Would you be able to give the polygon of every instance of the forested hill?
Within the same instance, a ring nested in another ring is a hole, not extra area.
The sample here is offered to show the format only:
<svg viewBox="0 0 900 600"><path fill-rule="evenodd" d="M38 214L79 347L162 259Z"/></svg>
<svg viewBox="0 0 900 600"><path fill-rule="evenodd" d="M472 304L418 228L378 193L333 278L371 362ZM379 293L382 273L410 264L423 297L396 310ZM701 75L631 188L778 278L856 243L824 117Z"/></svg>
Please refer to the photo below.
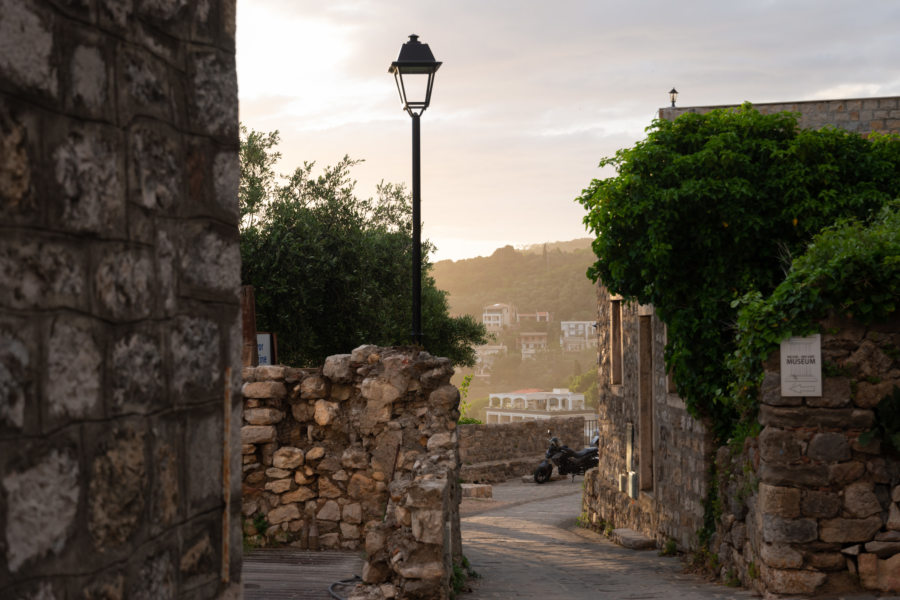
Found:
<svg viewBox="0 0 900 600"><path fill-rule="evenodd" d="M596 288L584 274L595 259L590 247L590 238L565 242L539 244L516 251L511 245L498 249L490 256L456 261L446 260L435 263L432 271L438 289L449 291L450 312L454 315L471 314L480 321L483 306L500 302L515 304L520 312L551 311L553 320L594 320L596 316Z"/></svg>

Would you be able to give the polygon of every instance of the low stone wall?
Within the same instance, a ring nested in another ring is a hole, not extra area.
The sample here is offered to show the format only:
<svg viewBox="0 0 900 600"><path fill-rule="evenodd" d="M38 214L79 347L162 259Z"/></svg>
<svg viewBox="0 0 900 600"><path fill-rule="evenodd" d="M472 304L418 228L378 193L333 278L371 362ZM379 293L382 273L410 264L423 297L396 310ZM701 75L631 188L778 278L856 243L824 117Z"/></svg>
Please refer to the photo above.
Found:
<svg viewBox="0 0 900 600"><path fill-rule="evenodd" d="M767 363L760 398L760 422L764 427L758 439L749 441L740 456L734 457L724 448L718 458L723 475L719 483L725 509L713 548L726 571L761 593L819 595L852 590L859 585L872 590L900 592L900 457L876 441L865 445L859 441L860 434L871 429L875 421L874 406L900 382L900 319L868 329L851 322L826 322L821 329L839 333L822 335L822 357L829 372L841 374L824 378L822 397L781 397L780 392L779 354L775 352Z"/></svg>
<svg viewBox="0 0 900 600"><path fill-rule="evenodd" d="M453 372L449 361L417 350L363 346L349 354L329 357L321 370L268 366L244 369L244 424L242 430L244 475L243 528L249 543L259 545L289 544L303 548L317 544L322 548L365 549L367 558L362 575L369 588L357 590L358 597L449 598L453 564L461 559L459 462L457 446L458 390L448 383Z"/></svg>
<svg viewBox="0 0 900 600"><path fill-rule="evenodd" d="M460 475L463 481L471 483L492 483L504 481L532 473L543 458L548 446L548 429L565 444L577 449L581 449L584 436L584 417L569 418L552 418L547 420L527 421L499 424L459 425L459 449L461 464Z"/></svg>

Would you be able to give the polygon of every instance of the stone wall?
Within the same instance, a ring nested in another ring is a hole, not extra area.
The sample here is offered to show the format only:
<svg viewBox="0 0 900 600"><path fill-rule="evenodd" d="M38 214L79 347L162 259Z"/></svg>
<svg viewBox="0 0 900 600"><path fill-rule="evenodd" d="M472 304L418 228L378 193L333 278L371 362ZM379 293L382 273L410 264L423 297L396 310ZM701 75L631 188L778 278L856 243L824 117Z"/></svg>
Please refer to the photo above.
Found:
<svg viewBox="0 0 900 600"><path fill-rule="evenodd" d="M565 444L576 449L583 448L584 430L584 417L571 418L556 418L500 424L459 425L459 447L462 481L470 483L496 483L531 474L543 459L548 446L548 429Z"/></svg>
<svg viewBox="0 0 900 600"><path fill-rule="evenodd" d="M598 289L598 318L601 325L598 329L598 388L600 395L598 422L600 436L599 467L586 475L584 503L589 522L595 527L610 525L616 528L629 528L644 534L661 544L674 539L681 550L692 550L698 547L697 532L702 525L710 461L714 451L711 436L702 424L689 416L682 400L669 391L664 365L665 329L650 307L621 303L621 342L619 350L613 348L612 321L613 299L601 285ZM651 394L646 400L650 409L650 419L641 420L641 353L640 330L642 316L650 330L646 336L643 360L650 362L649 383ZM620 352L622 363L622 383L613 383L613 351ZM641 461L649 462L649 473L644 472L645 480L641 481ZM641 436L647 436L648 445L641 447Z"/></svg>
<svg viewBox="0 0 900 600"><path fill-rule="evenodd" d="M0 0L0 573L0 598L209 598L240 594L240 491L238 439L240 421L238 288L239 274L237 183L239 175L233 0L189 2L86 0Z"/></svg>
<svg viewBox="0 0 900 600"><path fill-rule="evenodd" d="M726 449L720 450L719 462L724 468L720 486L723 492L725 512L718 529L717 553L726 570L760 592L814 595L842 592L857 585L879 591L900 592L900 455L876 441L864 446L858 436L872 428L875 418L872 408L900 382L900 319L867 328L846 320L832 320L822 324L822 339L822 355L826 374L821 397L781 397L778 351L767 362L760 397L760 423L764 426L758 440L749 442L741 455L733 458Z"/></svg>
<svg viewBox="0 0 900 600"><path fill-rule="evenodd" d="M459 461L456 426L460 393L449 382L453 371L448 360L415 350L361 346L350 354L328 357L322 370L267 366L244 369L244 423L242 428L244 533L252 545L288 544L299 547L315 547L311 534L315 526L319 548L365 549L367 560L361 577L371 588L358 594L365 597L442 598L450 598L449 577L461 557Z"/></svg>
<svg viewBox="0 0 900 600"><path fill-rule="evenodd" d="M861 133L877 132L884 133L900 133L900 97L885 97L879 98L824 100L752 104L755 108L765 115L785 111L800 113L799 126L805 129L819 129L826 126L833 126L850 131ZM672 120L685 113L705 113L715 109L732 107L735 105L721 105L719 106L669 107L660 109L659 114L660 118Z"/></svg>

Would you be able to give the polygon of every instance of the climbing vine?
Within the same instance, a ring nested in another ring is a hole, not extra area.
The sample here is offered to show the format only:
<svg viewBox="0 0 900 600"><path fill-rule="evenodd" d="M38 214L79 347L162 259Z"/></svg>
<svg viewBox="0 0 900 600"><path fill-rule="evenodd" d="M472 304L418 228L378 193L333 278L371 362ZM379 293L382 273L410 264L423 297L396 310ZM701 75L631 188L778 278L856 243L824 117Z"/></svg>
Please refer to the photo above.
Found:
<svg viewBox="0 0 900 600"><path fill-rule="evenodd" d="M738 308L755 296L766 297L781 283L792 257L803 253L814 235L841 219L854 218L864 223L900 191L900 138L879 136L868 137L831 128L815 131L799 129L795 114L763 115L747 103L739 108L716 110L706 114L684 114L674 121L655 120L644 140L601 161L600 165L616 167L617 176L593 180L577 200L589 211L583 222L597 236L592 245L597 258L587 275L626 299L652 304L667 327L666 364L673 372L678 391L695 417L708 417L718 438L728 439L741 409L732 396L732 374L727 362L737 348L734 329Z"/></svg>

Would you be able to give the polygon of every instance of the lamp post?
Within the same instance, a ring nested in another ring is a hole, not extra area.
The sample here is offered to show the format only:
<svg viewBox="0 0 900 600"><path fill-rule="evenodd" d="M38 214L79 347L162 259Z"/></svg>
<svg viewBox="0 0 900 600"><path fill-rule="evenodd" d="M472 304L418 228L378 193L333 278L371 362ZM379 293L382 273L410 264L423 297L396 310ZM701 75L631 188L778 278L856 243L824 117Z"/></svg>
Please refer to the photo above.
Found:
<svg viewBox="0 0 900 600"><path fill-rule="evenodd" d="M392 63L388 71L394 75L404 110L412 117L412 186L413 208L412 287L412 341L420 346L422 342L421 317L421 222L420 209L421 197L420 174L420 116L429 105L435 73L442 63L436 61L428 45L418 42L418 35L410 35L408 41L402 45L398 59Z"/></svg>
<svg viewBox="0 0 900 600"><path fill-rule="evenodd" d="M673 87L669 92L669 96L671 101L671 107L675 107L675 103L678 95L678 91Z"/></svg>

